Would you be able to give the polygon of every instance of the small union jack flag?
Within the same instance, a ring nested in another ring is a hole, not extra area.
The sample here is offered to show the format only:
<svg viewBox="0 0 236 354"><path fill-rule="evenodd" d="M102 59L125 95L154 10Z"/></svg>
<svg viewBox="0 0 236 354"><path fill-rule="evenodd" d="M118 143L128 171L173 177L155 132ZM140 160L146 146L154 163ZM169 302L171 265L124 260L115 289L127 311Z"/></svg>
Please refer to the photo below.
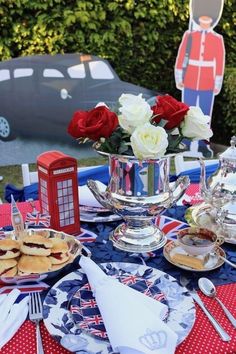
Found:
<svg viewBox="0 0 236 354"><path fill-rule="evenodd" d="M25 224L29 226L35 226L46 227L46 228L50 227L50 220L51 216L47 214L43 214L39 213L35 214L36 213L30 213L28 212L25 219Z"/></svg>
<svg viewBox="0 0 236 354"><path fill-rule="evenodd" d="M89 328L89 327L86 322L82 321L80 323L79 321L79 326L80 328L88 330Z"/></svg>
<svg viewBox="0 0 236 354"><path fill-rule="evenodd" d="M97 307L97 303L96 303L95 299L91 299L85 300L81 299L81 304L82 308L86 308L87 307L91 308L95 308Z"/></svg>
<svg viewBox="0 0 236 354"><path fill-rule="evenodd" d="M131 285L136 283L137 282L137 278L136 276L131 274L132 275L128 276L123 279L122 278L122 283L127 285Z"/></svg>
<svg viewBox="0 0 236 354"><path fill-rule="evenodd" d="M161 302L161 301L166 299L164 294L163 293L159 293L159 294L152 295L152 298L156 300Z"/></svg>
<svg viewBox="0 0 236 354"><path fill-rule="evenodd" d="M70 310L72 314L76 313L82 316L82 313L79 307L75 305L71 305L70 308Z"/></svg>
<svg viewBox="0 0 236 354"><path fill-rule="evenodd" d="M92 334L96 336L98 336L102 338L108 338L107 334L106 332L94 329L93 329L89 332Z"/></svg>
<svg viewBox="0 0 236 354"><path fill-rule="evenodd" d="M84 321L89 325L98 325L103 324L103 321L101 315L92 315L94 316L86 317L85 316Z"/></svg>

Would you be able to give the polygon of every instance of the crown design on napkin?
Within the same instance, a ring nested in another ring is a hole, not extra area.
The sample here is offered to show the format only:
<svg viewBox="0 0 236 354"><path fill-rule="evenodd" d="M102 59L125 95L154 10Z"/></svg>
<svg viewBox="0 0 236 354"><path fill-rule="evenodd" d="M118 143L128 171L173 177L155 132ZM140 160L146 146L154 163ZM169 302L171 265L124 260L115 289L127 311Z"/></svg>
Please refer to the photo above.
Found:
<svg viewBox="0 0 236 354"><path fill-rule="evenodd" d="M148 348L148 349L152 350L156 350L167 347L166 346L167 340L167 335L165 331L153 331L149 329L147 329L145 334L139 338L140 343Z"/></svg>

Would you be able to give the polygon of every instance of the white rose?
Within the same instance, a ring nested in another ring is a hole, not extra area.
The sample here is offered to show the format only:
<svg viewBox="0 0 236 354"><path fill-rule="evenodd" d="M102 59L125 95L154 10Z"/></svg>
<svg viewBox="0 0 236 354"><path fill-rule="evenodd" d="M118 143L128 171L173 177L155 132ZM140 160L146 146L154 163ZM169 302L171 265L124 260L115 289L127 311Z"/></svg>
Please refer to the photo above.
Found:
<svg viewBox="0 0 236 354"><path fill-rule="evenodd" d="M131 139L131 146L133 150L135 156L139 159L160 158L164 155L168 146L168 136L164 128L151 125L150 123L147 123L142 126L137 127L131 136L130 141Z"/></svg>
<svg viewBox="0 0 236 354"><path fill-rule="evenodd" d="M183 135L184 136L193 140L209 140L209 139L213 134L213 133L209 125L210 121L210 117L206 115L204 115L200 107L197 107L191 106L180 125L181 131Z"/></svg>
<svg viewBox="0 0 236 354"><path fill-rule="evenodd" d="M150 105L146 102L144 98L142 98L142 93L137 96L132 94L122 94L120 98L119 97L119 102L121 106L119 110L121 114L118 117L120 126L125 130L131 134L135 129L136 127L144 124L149 121L153 114Z"/></svg>

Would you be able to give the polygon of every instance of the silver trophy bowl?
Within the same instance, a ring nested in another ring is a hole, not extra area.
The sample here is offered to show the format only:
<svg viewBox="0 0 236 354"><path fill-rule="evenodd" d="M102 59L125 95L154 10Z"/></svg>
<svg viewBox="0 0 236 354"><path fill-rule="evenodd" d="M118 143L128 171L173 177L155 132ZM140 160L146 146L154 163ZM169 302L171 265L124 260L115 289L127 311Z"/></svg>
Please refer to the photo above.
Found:
<svg viewBox="0 0 236 354"><path fill-rule="evenodd" d="M119 215L124 219L124 223L118 226L112 233L110 238L116 248L129 252L146 252L153 251L164 246L166 241L166 237L154 222L155 217L174 204L184 193L190 182L188 176L180 177L177 181L170 183L169 178L169 157L165 157L160 159L153 159L141 161L132 156L114 155L109 155L110 177L110 181L105 192L100 191L98 184L94 181L90 179L87 183L89 188L92 192L97 200L106 208Z"/></svg>

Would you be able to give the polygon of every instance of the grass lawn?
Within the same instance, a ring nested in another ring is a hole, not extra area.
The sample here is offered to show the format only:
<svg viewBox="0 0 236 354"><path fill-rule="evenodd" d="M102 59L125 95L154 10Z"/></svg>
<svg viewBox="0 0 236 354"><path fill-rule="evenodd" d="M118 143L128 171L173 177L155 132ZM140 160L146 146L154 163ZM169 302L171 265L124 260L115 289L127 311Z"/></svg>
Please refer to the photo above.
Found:
<svg viewBox="0 0 236 354"><path fill-rule="evenodd" d="M0 166L0 176L4 176L2 181L0 181L0 198L4 203L4 195L5 185L8 184L12 184L16 186L18 188L22 188L23 186L21 167L21 165L12 165L8 166ZM97 157L93 158L81 159L78 162L78 166L81 167L94 165L102 165L108 163L107 158L101 157ZM31 171L36 171L36 164L29 164L30 170Z"/></svg>

